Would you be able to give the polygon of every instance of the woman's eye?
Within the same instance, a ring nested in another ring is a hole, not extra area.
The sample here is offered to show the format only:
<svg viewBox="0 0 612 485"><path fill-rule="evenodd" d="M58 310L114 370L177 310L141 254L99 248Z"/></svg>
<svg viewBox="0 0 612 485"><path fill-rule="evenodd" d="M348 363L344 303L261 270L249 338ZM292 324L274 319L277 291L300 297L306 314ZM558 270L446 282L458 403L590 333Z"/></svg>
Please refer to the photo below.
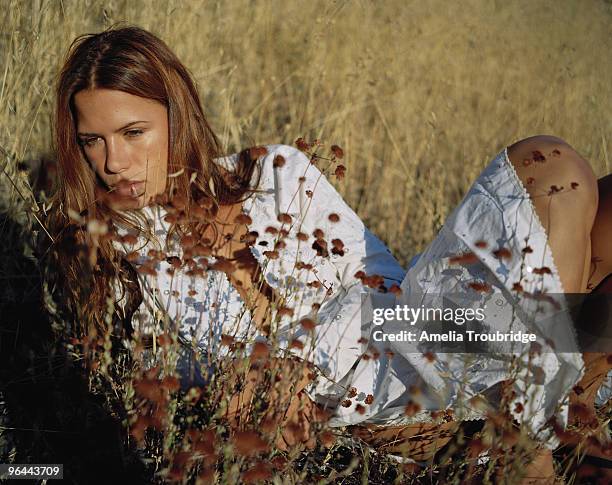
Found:
<svg viewBox="0 0 612 485"><path fill-rule="evenodd" d="M91 147L92 146L96 144L100 139L99 137L90 137L85 139L81 138L79 141L79 143L83 146Z"/></svg>
<svg viewBox="0 0 612 485"><path fill-rule="evenodd" d="M125 132L126 135L130 137L135 137L140 135L144 132L142 130L138 129L133 129Z"/></svg>

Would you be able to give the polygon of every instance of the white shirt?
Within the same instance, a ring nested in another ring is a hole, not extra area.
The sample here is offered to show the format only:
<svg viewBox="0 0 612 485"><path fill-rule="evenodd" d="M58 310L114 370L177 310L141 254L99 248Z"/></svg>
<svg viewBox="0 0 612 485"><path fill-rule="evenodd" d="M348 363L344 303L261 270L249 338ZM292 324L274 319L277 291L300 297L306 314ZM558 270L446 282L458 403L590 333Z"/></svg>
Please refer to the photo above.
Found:
<svg viewBox="0 0 612 485"><path fill-rule="evenodd" d="M280 346L285 349L291 339L299 338L306 348L291 351L315 363L321 374L308 392L320 403L344 401L351 386L358 390L347 407L338 406L330 424L337 426L367 422L385 424L432 420L430 411L453 407L459 420L482 418L486 414L465 401L508 377L507 366L494 359L475 359L449 353L432 363L421 354L409 352L400 345L373 343L371 315L362 314L362 298L371 293L382 295L354 276L358 271L383 276L384 286L401 285L402 295L386 294L388 305L417 303L423 294L457 291L476 274L491 284L493 292L488 298L504 295L505 319L516 308L527 311L507 294L518 277L519 265L502 262L474 244L478 240L497 241L520 253L526 234L531 234L529 244L535 250L527 256L527 264L533 267L550 266L553 274L545 275L548 291L562 293L562 288L544 232L527 194L507 158L505 149L493 159L449 218L432 244L412 261L407 273L386 246L371 232L305 154L289 145L269 145L261 163L260 193L254 194L244 204L244 211L252 220L247 229L259 233L256 242L250 249L271 288L289 292L288 305L294 309L294 316L282 316L278 334ZM157 267L157 276L142 276L141 281L148 287L140 314L141 332L151 331L149 315L161 306L176 323L179 334L207 353L210 364L227 350L220 345L221 333L247 340L264 339L255 328L241 298L222 272L209 270L204 278L187 276L182 269L171 278L166 271L171 265L162 260ZM568 413L557 406L581 376L581 354L557 354L551 351L540 358L545 380L531 388L527 414L516 418L526 420L535 433L554 412ZM275 236L266 231L268 225L280 229L279 214L290 214L292 222L283 226L290 231L278 259L270 259L265 253L273 249ZM163 236L169 227L161 207L147 207L141 210L154 224L157 235ZM468 271L449 264L449 256L473 250L479 261ZM304 316L316 316L311 311L313 303L321 303L315 332L308 332L297 323ZM330 255L321 257L312 246L314 229L323 230ZM409 400L419 402L420 410L408 418L404 411ZM237 154L216 160L230 171L237 161ZM331 253L333 238L342 240L344 255ZM542 282L532 274L522 281L527 290ZM283 167L274 167L273 160L278 154L286 158ZM313 265L311 271L295 269L296 261ZM484 304L484 294L462 305ZM142 263L152 242L139 249ZM295 235L299 230L309 236L306 242L299 241ZM116 243L117 249L127 252L135 248ZM411 386L418 386L420 393L407 392ZM340 219L332 223L328 217L333 213ZM312 287L313 280L321 282L320 288ZM176 245L174 252L180 257L180 245ZM158 304L153 303L152 294L157 294Z"/></svg>

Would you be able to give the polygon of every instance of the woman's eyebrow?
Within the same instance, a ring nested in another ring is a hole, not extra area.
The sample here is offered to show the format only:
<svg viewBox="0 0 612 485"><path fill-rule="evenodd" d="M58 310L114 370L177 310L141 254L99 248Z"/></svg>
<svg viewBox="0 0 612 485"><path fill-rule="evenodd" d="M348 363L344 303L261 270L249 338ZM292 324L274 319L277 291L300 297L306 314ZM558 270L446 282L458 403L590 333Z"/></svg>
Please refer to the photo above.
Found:
<svg viewBox="0 0 612 485"><path fill-rule="evenodd" d="M148 121L144 120L137 120L139 121L134 121L127 124L121 127L114 132L117 133L133 125L140 123L148 123ZM100 136L96 133L82 132L80 132L76 135L81 136Z"/></svg>

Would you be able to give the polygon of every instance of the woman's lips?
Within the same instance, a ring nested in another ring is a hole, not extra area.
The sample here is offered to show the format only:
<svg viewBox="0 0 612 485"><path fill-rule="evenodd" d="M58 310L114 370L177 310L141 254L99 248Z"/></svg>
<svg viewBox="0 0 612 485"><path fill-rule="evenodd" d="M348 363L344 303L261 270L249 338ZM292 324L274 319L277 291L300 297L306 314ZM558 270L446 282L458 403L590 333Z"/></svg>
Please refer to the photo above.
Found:
<svg viewBox="0 0 612 485"><path fill-rule="evenodd" d="M122 181L114 186L114 192L118 195L137 198L137 197L141 196L144 191L145 181Z"/></svg>

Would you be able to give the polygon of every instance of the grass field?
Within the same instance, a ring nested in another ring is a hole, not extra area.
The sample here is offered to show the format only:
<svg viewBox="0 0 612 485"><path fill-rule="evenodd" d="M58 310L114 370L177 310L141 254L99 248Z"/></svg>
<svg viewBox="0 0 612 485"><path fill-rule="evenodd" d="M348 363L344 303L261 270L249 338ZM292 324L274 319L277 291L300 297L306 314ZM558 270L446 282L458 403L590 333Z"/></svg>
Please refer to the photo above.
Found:
<svg viewBox="0 0 612 485"><path fill-rule="evenodd" d="M0 277L7 282L4 298L13 305L32 288L13 284L17 275L37 272L29 259L21 260L14 255L28 254L27 233L38 228L34 201L46 198L30 190L42 161L53 160L50 125L55 77L72 39L79 34L99 31L119 21L139 25L161 36L189 68L197 82L208 119L228 154L254 144L293 143L300 136L342 146L348 171L343 182L332 182L370 229L386 243L403 266L432 240L443 222L487 162L505 146L533 134L553 134L566 140L590 161L598 177L612 171L612 59L612 2L603 0L528 1L470 0L459 2L438 0L340 1L264 1L34 0L22 1L0 0L0 210L3 215ZM358 480L368 480L362 463Z"/></svg>
<svg viewBox="0 0 612 485"><path fill-rule="evenodd" d="M481 169L501 148L529 135L548 133L564 138L588 159L599 176L611 172L611 117L609 107L612 99L609 25L612 5L603 1L533 1L501 2L485 1L295 2L269 1L253 2L45 1L3 2L1 47L0 144L17 161L33 161L50 153L49 118L53 102L53 80L69 43L78 34L98 31L119 20L134 23L158 33L177 53L196 77L210 122L230 153L250 143L292 143L299 135L341 145L347 154L348 173L339 190L372 230L386 242L403 265L429 242Z"/></svg>

